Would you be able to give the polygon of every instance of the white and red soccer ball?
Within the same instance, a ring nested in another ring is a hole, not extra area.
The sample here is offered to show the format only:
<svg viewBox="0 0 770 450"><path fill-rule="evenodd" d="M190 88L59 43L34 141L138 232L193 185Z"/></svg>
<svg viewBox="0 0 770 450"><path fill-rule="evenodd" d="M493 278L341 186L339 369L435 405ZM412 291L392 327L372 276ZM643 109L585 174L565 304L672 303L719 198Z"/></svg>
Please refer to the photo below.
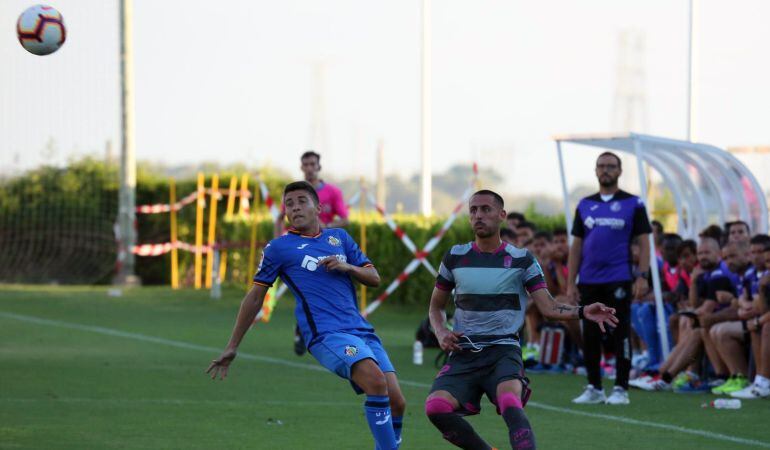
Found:
<svg viewBox="0 0 770 450"><path fill-rule="evenodd" d="M52 7L44 5L35 5L25 10L19 17L17 24L17 32L18 38L22 46L28 51L36 55L48 55L58 50L64 43L66 39L66 30L62 16L57 10Z"/></svg>

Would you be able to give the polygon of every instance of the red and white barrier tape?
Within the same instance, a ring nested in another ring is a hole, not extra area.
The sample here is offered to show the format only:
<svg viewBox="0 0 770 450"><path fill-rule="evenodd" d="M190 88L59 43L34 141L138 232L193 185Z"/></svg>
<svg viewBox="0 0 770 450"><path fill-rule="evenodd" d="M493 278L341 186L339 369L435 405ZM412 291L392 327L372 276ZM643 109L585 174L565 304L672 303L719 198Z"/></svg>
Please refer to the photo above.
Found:
<svg viewBox="0 0 770 450"><path fill-rule="evenodd" d="M472 187L467 190L450 215L439 230L426 244L420 252L426 256L432 252L441 240L456 219L459 212L465 204L473 191ZM387 288L384 292L379 295L375 301L368 305L364 312L365 317L369 315L381 305L401 284L405 282L418 266L419 262L417 257L408 264L404 270Z"/></svg>
<svg viewBox="0 0 770 450"><path fill-rule="evenodd" d="M280 209L276 206L270 194L266 184L260 179L259 182L260 187L260 191L266 206L267 206L273 219L273 222L277 220L281 213Z"/></svg>
<svg viewBox="0 0 770 450"><path fill-rule="evenodd" d="M153 214L170 212L172 209L172 204L153 204L151 205L142 205L136 206L136 214ZM197 194L196 192L192 192L174 204L173 209L178 212L182 207L195 202Z"/></svg>
<svg viewBox="0 0 770 450"><path fill-rule="evenodd" d="M404 231L396 224L391 215L386 212L382 206L378 205L373 196L369 192L368 197L369 202L375 207L378 212L383 218L388 226L401 241L410 251L415 257L433 276L437 276L437 273L435 269L426 258L428 256L426 252L419 251L414 243Z"/></svg>
<svg viewBox="0 0 770 450"><path fill-rule="evenodd" d="M149 204L147 205L140 205L136 206L135 210L137 214L149 214L166 213L172 210L172 204ZM184 206L194 203L197 196L197 191L196 191L189 194L177 202L173 206L173 210L177 211L181 210ZM217 200L221 200L228 192L228 190L218 189L216 192L217 196ZM251 196L250 192L247 191L238 193L242 200L248 202L248 200ZM211 195L214 191L209 188L205 190L206 195Z"/></svg>
<svg viewBox="0 0 770 450"><path fill-rule="evenodd" d="M170 242L153 244L143 244L132 246L132 253L133 253L139 256L159 256L167 253L175 248L193 253L196 252L197 246L181 241L177 241L176 244ZM207 245L199 247L201 253L207 253L212 247Z"/></svg>

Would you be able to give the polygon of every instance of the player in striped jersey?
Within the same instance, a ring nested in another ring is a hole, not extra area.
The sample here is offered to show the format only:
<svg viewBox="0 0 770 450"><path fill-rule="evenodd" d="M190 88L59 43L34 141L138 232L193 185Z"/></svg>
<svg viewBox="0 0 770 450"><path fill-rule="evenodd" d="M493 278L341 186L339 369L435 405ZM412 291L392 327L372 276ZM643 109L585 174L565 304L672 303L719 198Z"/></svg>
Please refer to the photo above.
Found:
<svg viewBox="0 0 770 450"><path fill-rule="evenodd" d="M509 430L510 445L515 449L535 449L535 439L528 421L522 409L529 396L528 381L524 375L518 333L523 323L527 300L530 296L544 316L558 320L586 318L595 322L603 329L605 324L613 326L617 323L613 310L598 302L584 307L557 303L548 293L541 268L529 251L503 242L500 237L500 226L506 215L502 198L492 191L482 190L475 193L469 200L470 220L476 239L468 244L456 245L444 256L430 302L429 316L442 350L452 352L447 363L438 374L426 402L426 413L445 439L458 447L466 449L492 449L461 416L480 413L480 398L485 393L504 420ZM456 308L454 330L447 329L445 309L453 289Z"/></svg>

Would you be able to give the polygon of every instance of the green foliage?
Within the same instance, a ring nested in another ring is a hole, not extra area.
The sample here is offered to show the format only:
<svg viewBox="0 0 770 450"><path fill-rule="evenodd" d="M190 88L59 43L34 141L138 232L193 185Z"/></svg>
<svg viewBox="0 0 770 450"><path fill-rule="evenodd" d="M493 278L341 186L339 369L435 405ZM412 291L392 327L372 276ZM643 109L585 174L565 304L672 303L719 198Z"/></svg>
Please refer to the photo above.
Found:
<svg viewBox="0 0 770 450"><path fill-rule="evenodd" d="M533 222L537 227L538 231L548 231L552 232L558 228L565 228L566 226L564 214L558 214L551 216L540 213L535 209L535 203L530 203L524 213L528 221Z"/></svg>
<svg viewBox="0 0 770 450"><path fill-rule="evenodd" d="M100 161L87 158L71 162L67 168L44 166L17 177L0 181L0 243L3 247L0 257L0 281L13 282L93 283L107 280L114 267L116 252L113 224L117 211L117 174L115 168L107 167Z"/></svg>
<svg viewBox="0 0 770 450"><path fill-rule="evenodd" d="M0 254L0 280L16 282L41 282L80 283L109 282L113 273L116 251L113 227L117 215L118 179L117 167L89 158L71 162L67 168L43 167L20 176L0 182L0 242L6 243L6 251ZM216 240L227 268L225 283L246 287L252 275L249 264L252 220L256 228L256 250L253 265L259 260L259 251L273 236L272 220L263 201L250 200L253 215L239 214L239 202L236 198L234 216L226 220L227 195L233 176L238 190L245 168L221 168L219 175L219 190L225 195L218 201ZM369 301L378 297L414 257L374 211L362 215L354 211L348 231L359 243L361 225L365 221L367 230L367 253L379 270L383 283L379 288L368 290ZM151 167L140 163L137 174L136 205L170 203L169 177ZM426 304L436 280L422 265L387 301L403 304ZM420 250L439 229L446 218L440 217L425 218L420 215L395 214L396 221ZM138 244L170 242L170 214L137 214ZM145 284L170 284L170 254L157 257L137 257L135 270ZM466 216L460 216L427 259L437 269L444 253L453 245L473 239ZM195 244L196 205L192 202L177 213L179 241ZM196 191L197 182L194 170L188 169L175 181L177 201ZM279 172L267 169L261 173L275 202L279 202L283 186L288 180ZM549 230L564 225L563 217L537 214L532 203L525 213L541 229ZM194 254L179 250L180 278L183 286L193 286ZM465 186L471 169L457 166L440 182L446 184L459 180L458 186ZM208 243L209 207L203 210L203 244ZM33 236L45 245L29 246L20 237ZM255 194L257 173L249 174L249 192ZM205 175L205 186L210 188L212 172ZM210 192L206 197L207 206L211 204Z"/></svg>

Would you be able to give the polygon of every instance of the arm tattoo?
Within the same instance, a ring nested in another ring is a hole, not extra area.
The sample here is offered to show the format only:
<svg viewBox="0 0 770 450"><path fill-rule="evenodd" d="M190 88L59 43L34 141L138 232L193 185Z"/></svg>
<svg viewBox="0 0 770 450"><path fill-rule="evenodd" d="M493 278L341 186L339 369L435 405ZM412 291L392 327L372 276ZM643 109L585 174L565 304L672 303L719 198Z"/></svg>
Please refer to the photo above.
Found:
<svg viewBox="0 0 770 450"><path fill-rule="evenodd" d="M557 311L562 314L566 312L571 311L572 311L574 307L558 303L553 304L553 311Z"/></svg>

